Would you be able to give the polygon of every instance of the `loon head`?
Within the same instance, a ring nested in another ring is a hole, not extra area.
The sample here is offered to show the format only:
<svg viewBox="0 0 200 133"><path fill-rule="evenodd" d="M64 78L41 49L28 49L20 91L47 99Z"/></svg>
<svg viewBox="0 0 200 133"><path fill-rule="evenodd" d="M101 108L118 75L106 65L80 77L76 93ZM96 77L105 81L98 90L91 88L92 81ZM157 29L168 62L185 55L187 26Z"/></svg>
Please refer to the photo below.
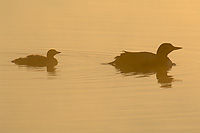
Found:
<svg viewBox="0 0 200 133"><path fill-rule="evenodd" d="M157 51L157 55L161 56L163 56L161 57L166 56L171 52L175 50L182 49L182 47L176 47L174 46L170 43L164 43L160 45Z"/></svg>
<svg viewBox="0 0 200 133"><path fill-rule="evenodd" d="M59 52L54 49L50 49L47 53L47 57L49 58L53 58L56 54L62 53L60 52Z"/></svg>

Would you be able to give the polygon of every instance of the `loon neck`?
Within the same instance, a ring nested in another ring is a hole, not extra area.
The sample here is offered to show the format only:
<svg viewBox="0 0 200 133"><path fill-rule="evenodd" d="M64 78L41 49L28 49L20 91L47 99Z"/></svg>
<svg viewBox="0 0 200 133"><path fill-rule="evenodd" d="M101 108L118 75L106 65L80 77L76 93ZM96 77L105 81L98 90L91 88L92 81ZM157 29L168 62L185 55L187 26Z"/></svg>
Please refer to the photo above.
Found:
<svg viewBox="0 0 200 133"><path fill-rule="evenodd" d="M168 54L164 53L157 53L157 56L161 58L168 58Z"/></svg>

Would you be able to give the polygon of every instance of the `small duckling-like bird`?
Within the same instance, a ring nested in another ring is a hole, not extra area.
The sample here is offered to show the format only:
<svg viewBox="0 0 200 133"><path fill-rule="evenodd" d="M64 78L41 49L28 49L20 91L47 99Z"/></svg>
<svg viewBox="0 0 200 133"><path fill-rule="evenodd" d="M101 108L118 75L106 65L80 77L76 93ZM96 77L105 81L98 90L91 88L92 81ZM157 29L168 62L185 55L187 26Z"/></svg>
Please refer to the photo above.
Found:
<svg viewBox="0 0 200 133"><path fill-rule="evenodd" d="M54 66L58 64L58 61L53 57L57 54L62 53L60 52L59 52L54 49L50 49L47 53L47 57L40 55L28 55L27 57L23 58L18 58L12 61L10 61L18 65L23 65L37 67L52 66Z"/></svg>
<svg viewBox="0 0 200 133"><path fill-rule="evenodd" d="M114 61L107 64L109 64L115 66L115 67L120 69L121 68L130 68L134 70L152 69L156 68L160 66L168 67L169 68L176 64L175 63L171 63L173 62L168 58L168 54L173 51L175 50L182 49L181 47L176 47L174 46L170 43L162 43L157 50L157 52L156 54L149 52L130 52L124 51L120 56L116 56Z"/></svg>

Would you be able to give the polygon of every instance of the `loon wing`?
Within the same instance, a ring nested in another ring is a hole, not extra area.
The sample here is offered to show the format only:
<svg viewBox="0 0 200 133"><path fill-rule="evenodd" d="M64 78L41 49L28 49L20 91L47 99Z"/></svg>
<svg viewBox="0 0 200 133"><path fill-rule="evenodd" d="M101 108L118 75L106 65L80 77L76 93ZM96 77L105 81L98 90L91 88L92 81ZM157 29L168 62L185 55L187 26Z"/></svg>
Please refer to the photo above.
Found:
<svg viewBox="0 0 200 133"><path fill-rule="evenodd" d="M115 61L113 61L113 65L122 65L137 66L139 67L147 65L152 65L156 63L157 62L157 58L156 54L148 52L129 52L125 51L119 56L115 57Z"/></svg>

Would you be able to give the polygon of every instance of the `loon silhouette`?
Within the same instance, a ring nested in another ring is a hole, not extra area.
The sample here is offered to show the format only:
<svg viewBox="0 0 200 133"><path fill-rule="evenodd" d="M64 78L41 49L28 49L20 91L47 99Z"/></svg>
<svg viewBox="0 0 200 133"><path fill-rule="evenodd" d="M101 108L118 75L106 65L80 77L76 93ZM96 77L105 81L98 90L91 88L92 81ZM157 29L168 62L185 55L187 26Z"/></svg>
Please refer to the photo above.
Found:
<svg viewBox="0 0 200 133"><path fill-rule="evenodd" d="M60 52L59 52L54 49L50 49L47 53L47 57L40 55L28 55L27 57L23 58L18 58L12 61L10 61L18 65L23 65L37 67L52 66L54 66L58 64L58 61L53 57L57 54L62 53Z"/></svg>
<svg viewBox="0 0 200 133"><path fill-rule="evenodd" d="M120 56L116 56L114 61L109 63L108 64L112 65L119 69L123 70L126 69L130 69L127 71L133 71L154 70L159 67L163 67L170 68L176 63L172 63L172 61L168 58L168 54L174 50L183 49L180 47L176 47L174 46L170 43L164 43L159 46L159 47L156 54L149 52L130 52L124 51Z"/></svg>

